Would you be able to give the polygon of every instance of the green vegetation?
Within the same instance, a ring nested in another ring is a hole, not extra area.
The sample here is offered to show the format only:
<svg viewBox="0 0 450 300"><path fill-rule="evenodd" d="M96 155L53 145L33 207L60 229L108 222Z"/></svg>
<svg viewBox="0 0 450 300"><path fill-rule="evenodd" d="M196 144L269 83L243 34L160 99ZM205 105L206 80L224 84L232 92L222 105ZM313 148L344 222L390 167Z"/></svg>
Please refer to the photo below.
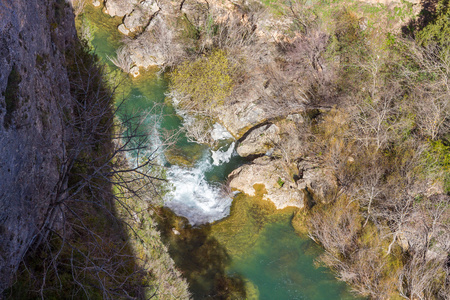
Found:
<svg viewBox="0 0 450 300"><path fill-rule="evenodd" d="M447 194L450 194L450 146L446 146L442 141L430 141L430 146L428 150L424 153L426 160L426 164L428 171L432 177L438 180L443 180L444 190Z"/></svg>
<svg viewBox="0 0 450 300"><path fill-rule="evenodd" d="M187 61L178 66L171 74L170 78L172 86L177 92L181 94L183 98L180 103L184 108L202 110L206 110L212 107L222 104L226 97L231 94L234 81L236 67L228 58L225 51L221 50L217 50L212 52L209 56L198 58L191 62Z"/></svg>
<svg viewBox="0 0 450 300"><path fill-rule="evenodd" d="M332 173L338 186L322 200L311 193L307 210L297 213L293 221L295 227L308 234L326 249L321 261L334 270L340 279L349 283L359 295L377 299L446 299L450 289L448 262L450 211L449 195L450 191L449 90L448 1L440 1L435 12L428 12L425 22L414 23L415 41L400 34L400 27L412 14L412 5L404 2L389 7L352 1L265 1L261 3L273 13L264 17L291 22L280 29L288 38L275 38L270 43L260 42L254 34L259 5L238 7L246 17L222 21L207 12L197 20L184 15L177 20L182 29L181 39L186 42L185 61L174 67L170 75L171 85L184 109L202 112L228 104L227 100L236 90L246 96L245 91L258 95L251 103L272 111L288 112L291 105L303 104L308 109L303 124L294 124L284 139L298 138L301 149L284 148L283 158L287 163L310 159L316 160L319 167ZM151 218L151 206L137 201L139 195L129 182L140 182L142 178L118 176L118 168L125 167L124 158L114 155L126 149L117 149L111 141L112 135L122 133L113 124L112 100L95 59L82 48L75 48L77 52L67 56L71 82L71 92L76 101L66 119L72 138L67 141L70 157L60 161L66 169L71 202L67 200L69 236L63 237L57 232L51 234L47 242L32 255L40 264L27 264L20 270L32 269L29 284L50 300L60 290L46 287L60 284L74 297L100 298L99 281L103 286L102 292L113 298L120 298L127 294L132 297L149 296L164 284L161 279L172 270L169 259ZM172 253L184 269L200 273L206 269L209 279L201 284L191 272L187 275L189 282L198 287L202 296L215 292L217 296L226 297L228 288L238 297L244 297L241 280L225 276L223 263L227 258L219 242L228 243L231 250L239 253L242 244L252 242L265 223L276 217L269 203L240 210L235 203L233 216L217 225L213 240L203 233L186 230L186 235L178 236L172 229L185 230L184 224L172 216L161 221L163 233L176 248ZM20 79L11 72L8 82L7 112L14 112ZM179 298L187 296L184 284L175 271L170 279ZM188 251L195 251L194 259L200 268L180 259ZM206 262L211 256L220 274L216 278ZM21 281L10 294L20 293L23 286ZM262 186L255 186L259 199L264 193ZM221 231L236 231L233 237L223 235ZM285 182L279 177L277 183L281 188ZM86 68L78 68L78 63L87 63ZM29 297L36 296L35 292L27 292ZM250 217L251 223L240 222ZM41 265L50 267L42 272ZM163 299L170 294L158 294ZM94 253L94 260L86 253ZM143 260L136 264L136 256ZM118 216L128 224L120 223Z"/></svg>
<svg viewBox="0 0 450 300"><path fill-rule="evenodd" d="M283 186L285 182L279 177L277 181L277 185L278 184L280 188L283 187Z"/></svg>
<svg viewBox="0 0 450 300"><path fill-rule="evenodd" d="M303 137L308 144L307 156L321 153L322 166L333 170L340 189L323 203L317 198L313 208L304 213L298 213L294 219L294 226L303 232L307 231L312 238L326 249L322 261L337 272L339 278L350 283L357 292L372 299L385 298L393 299L408 298L444 299L449 290L446 265L446 234L450 217L450 205L448 185L448 156L449 150L447 136L450 119L449 93L445 83L448 79L448 51L444 43L445 31L434 31L435 22L415 32L420 40L412 42L393 32L376 32L369 26L363 31L358 24L358 13L344 9L334 16L326 52L322 53L328 71L335 76L329 84L335 88L333 98L338 100L331 111L310 117L311 125ZM422 42L429 33L438 34L426 40L434 41L434 45ZM436 253L436 257L428 257L423 253ZM317 82L316 91L325 83ZM428 237L415 239L416 235ZM324 101L322 96L316 101ZM430 193L431 185L435 190Z"/></svg>
<svg viewBox="0 0 450 300"><path fill-rule="evenodd" d="M448 1L444 0L437 1L435 12L431 12L424 9L421 13L421 17L423 18L423 23L427 23L425 27L422 29L417 30L417 34L418 40L421 44L426 46L435 43L443 47L450 47L448 37L450 33L450 23L449 18L450 14L449 5Z"/></svg>

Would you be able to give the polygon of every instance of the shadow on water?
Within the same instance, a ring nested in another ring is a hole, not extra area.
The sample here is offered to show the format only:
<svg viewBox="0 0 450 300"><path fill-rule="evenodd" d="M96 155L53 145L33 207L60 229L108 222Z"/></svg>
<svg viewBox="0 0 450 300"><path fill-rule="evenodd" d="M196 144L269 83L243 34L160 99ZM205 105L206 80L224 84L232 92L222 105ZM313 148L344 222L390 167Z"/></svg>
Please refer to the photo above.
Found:
<svg viewBox="0 0 450 300"><path fill-rule="evenodd" d="M194 299L246 299L245 284L243 278L239 275L230 275L226 273L227 266L231 263L231 259L226 250L211 234L211 225L205 225L200 227L194 228L190 225L186 219L177 216L167 208L161 208L159 215L159 228L165 244L169 246L169 253L182 273L189 283Z"/></svg>

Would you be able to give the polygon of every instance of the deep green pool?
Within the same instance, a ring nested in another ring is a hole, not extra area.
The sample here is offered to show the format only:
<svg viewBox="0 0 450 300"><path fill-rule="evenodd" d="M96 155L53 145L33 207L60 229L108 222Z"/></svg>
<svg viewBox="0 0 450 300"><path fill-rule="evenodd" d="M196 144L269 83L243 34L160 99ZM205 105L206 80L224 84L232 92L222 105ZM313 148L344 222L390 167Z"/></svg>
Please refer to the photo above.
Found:
<svg viewBox="0 0 450 300"><path fill-rule="evenodd" d="M244 255L232 261L229 272L238 274L251 281L257 289L256 295L262 300L283 299L308 299L312 300L333 299L356 299L349 294L345 284L338 282L326 268L316 268L314 263L321 249L310 240L298 237L290 225L289 218L273 223L267 224L261 232L254 245L248 249Z"/></svg>

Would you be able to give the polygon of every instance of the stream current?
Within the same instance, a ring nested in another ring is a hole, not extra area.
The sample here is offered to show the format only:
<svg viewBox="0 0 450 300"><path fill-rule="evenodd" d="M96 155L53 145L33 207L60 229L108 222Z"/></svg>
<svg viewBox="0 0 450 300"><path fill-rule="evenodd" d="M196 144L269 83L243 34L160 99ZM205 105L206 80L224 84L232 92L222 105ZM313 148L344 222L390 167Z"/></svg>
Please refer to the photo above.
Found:
<svg viewBox="0 0 450 300"><path fill-rule="evenodd" d="M213 127L213 135L221 146L217 150L189 141L182 133L170 150L165 152L163 132L178 131L182 127L183 119L172 106L165 103L165 94L168 82L153 69L145 71L137 79L124 74L118 94L124 100L119 111L119 115L140 114L142 121L140 130L148 132L151 138L148 144L148 152L153 154L157 163L165 167L165 175L171 185L165 196L165 211L173 218L167 218L161 226L163 241L168 244L173 259L187 279L194 299L266 299L270 300L311 299L356 299L345 284L337 280L328 269L316 266L316 261L323 250L306 237L298 237L290 223L294 210L289 208L279 211L269 202L262 200L261 193L255 197L248 197L243 194L234 196L224 192L222 186L229 173L244 162L234 151L235 144L230 134L218 124ZM107 57L114 57L116 49L120 46L122 37L116 27L122 22L119 18L111 18L89 4L82 19L84 31L102 62L115 74L120 73ZM173 228L177 229L180 235L174 234Z"/></svg>

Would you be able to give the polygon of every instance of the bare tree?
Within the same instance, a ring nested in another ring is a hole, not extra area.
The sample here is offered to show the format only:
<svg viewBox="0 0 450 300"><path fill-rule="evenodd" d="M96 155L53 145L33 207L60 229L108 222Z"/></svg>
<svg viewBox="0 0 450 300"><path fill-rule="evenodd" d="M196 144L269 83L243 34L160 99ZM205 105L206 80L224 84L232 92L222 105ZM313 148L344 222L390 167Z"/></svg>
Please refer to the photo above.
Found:
<svg viewBox="0 0 450 300"><path fill-rule="evenodd" d="M357 233L360 225L356 205L351 205L350 207L346 207L348 200L346 197L342 197L327 208L323 208L312 215L309 221L309 235L312 239L321 244L335 257L346 257L356 245Z"/></svg>
<svg viewBox="0 0 450 300"><path fill-rule="evenodd" d="M399 293L403 298L412 300L415 299L429 299L433 298L433 292L436 288L436 281L449 276L443 270L443 261L433 259L425 260L414 252L411 259L406 264L398 277L398 287Z"/></svg>
<svg viewBox="0 0 450 300"><path fill-rule="evenodd" d="M129 50L126 46L120 46L116 51L116 57L114 58L107 56L110 61L124 72L126 73L130 73L131 69L132 68L134 64L130 57Z"/></svg>
<svg viewBox="0 0 450 300"><path fill-rule="evenodd" d="M447 48L442 49L436 46L434 47L430 46L426 48L420 47L412 43L404 42L409 46L411 59L417 64L418 68L414 69L403 67L403 75L407 80L413 91L414 105L417 112L417 122L423 133L434 140L450 128L450 50Z"/></svg>

